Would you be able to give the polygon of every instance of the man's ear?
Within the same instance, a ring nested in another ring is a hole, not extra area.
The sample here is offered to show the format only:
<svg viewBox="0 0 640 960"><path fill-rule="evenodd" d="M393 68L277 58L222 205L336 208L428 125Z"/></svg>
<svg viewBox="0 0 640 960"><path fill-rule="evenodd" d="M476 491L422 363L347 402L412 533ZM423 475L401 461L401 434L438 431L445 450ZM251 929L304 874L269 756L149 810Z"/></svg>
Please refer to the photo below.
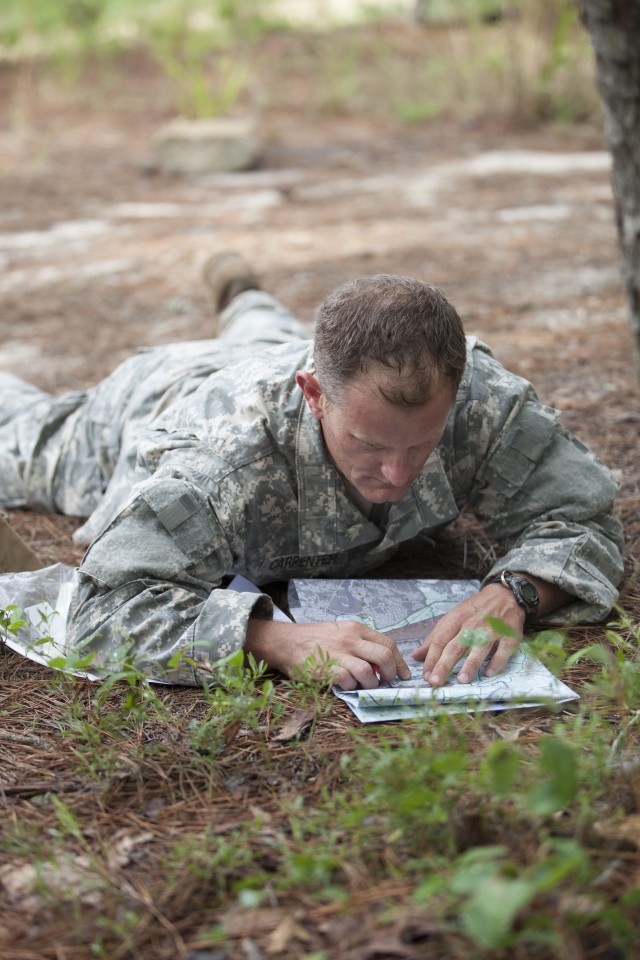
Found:
<svg viewBox="0 0 640 960"><path fill-rule="evenodd" d="M311 412L316 419L322 420L326 413L326 398L317 377L306 371L298 371L296 374L296 382L303 392Z"/></svg>

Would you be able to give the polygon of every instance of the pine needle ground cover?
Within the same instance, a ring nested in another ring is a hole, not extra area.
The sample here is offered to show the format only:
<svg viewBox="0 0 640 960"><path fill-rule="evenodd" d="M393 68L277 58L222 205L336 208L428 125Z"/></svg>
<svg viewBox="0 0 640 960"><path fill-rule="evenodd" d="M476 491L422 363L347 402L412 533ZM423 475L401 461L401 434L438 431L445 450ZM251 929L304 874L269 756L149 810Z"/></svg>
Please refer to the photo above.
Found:
<svg viewBox="0 0 640 960"><path fill-rule="evenodd" d="M0 133L1 206L0 353L2 365L52 391L86 388L140 346L211 335L212 321L199 270L212 249L238 248L257 266L262 282L310 325L321 297L347 278L374 272L414 273L442 286L463 315L467 329L491 344L501 362L534 382L542 399L615 470L621 486L617 508L627 534L622 604L607 624L542 638L539 652L582 697L577 709L450 717L364 729L320 686L287 683L260 670L231 673L208 690L148 689L134 673L102 686L69 680L0 649L0 957L4 960L83 960L90 957L198 960L433 958L616 960L637 955L640 873L640 800L638 787L640 486L637 445L640 406L621 281L608 171L567 169L543 176L514 166L514 156L598 154L604 150L596 100L578 68L546 71L562 88L506 84L501 35L421 27L395 22L325 35L267 32L256 39L252 62L261 76L240 95L259 107L265 147L261 168L239 180L175 180L152 171L148 154L153 133L175 110L174 89L146 49L130 48L80 64L82 82L51 80L60 65L33 59L2 64L0 101L12 106ZM465 516L427 558L403 554L379 571L381 577L482 576L496 549ZM10 521L46 562L80 560L70 537L77 520L13 510ZM508 156L512 172L474 173L471 159ZM486 99L471 74L474 50L482 52ZM419 86L409 67L424 64Z"/></svg>

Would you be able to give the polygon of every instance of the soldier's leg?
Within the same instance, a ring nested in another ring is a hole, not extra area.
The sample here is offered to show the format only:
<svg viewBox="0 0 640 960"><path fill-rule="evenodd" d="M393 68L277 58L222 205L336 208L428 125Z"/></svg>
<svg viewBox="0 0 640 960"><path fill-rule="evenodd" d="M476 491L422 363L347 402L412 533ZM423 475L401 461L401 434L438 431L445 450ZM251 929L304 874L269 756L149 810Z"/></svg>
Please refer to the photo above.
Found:
<svg viewBox="0 0 640 960"><path fill-rule="evenodd" d="M237 295L219 316L218 339L249 346L258 345L272 346L281 343L308 339L311 334L273 296L262 290L248 290Z"/></svg>
<svg viewBox="0 0 640 960"><path fill-rule="evenodd" d="M86 392L71 392L55 398L8 373L0 373L0 505L9 507L28 506L75 516L89 516L100 502L119 454L123 417L129 397L145 379L148 371L163 361L149 353L134 356L122 364L106 379Z"/></svg>
<svg viewBox="0 0 640 960"><path fill-rule="evenodd" d="M128 437L132 442L151 416L154 408L165 391L184 373L176 365L173 345L144 350L123 361L112 373L87 392L84 406L69 418L62 429L63 453L58 463L53 481L53 497L56 510L65 514L87 517L93 514L101 503L122 455L122 448ZM135 465L135 445L131 453L131 475ZM190 352L187 346L184 362L187 370Z"/></svg>
<svg viewBox="0 0 640 960"><path fill-rule="evenodd" d="M0 504L11 507L22 506L37 506L51 511L55 510L52 493L52 479L63 449L61 430L67 419L83 405L85 395L81 393L68 394L61 398L55 398L9 373L0 372Z"/></svg>
<svg viewBox="0 0 640 960"><path fill-rule="evenodd" d="M122 363L111 376L86 393L70 393L56 399L10 374L0 374L0 504L7 506L32 506L63 514L87 517L97 508L120 458L124 427L141 426L173 397L194 390L205 375L263 346L307 339L308 331L269 294L258 289L256 277L243 259L233 254L219 257L215 291L205 268L205 276L214 296L216 308L224 307L219 314L220 348L210 340L211 357L199 357L207 352L206 344L196 342L181 349L171 345L139 354ZM133 435L129 445L135 455ZM161 383L154 383L156 373Z"/></svg>
<svg viewBox="0 0 640 960"><path fill-rule="evenodd" d="M259 282L252 268L242 256L232 251L212 256L205 264L203 270L204 279L209 291L218 320L217 337L224 341L242 346L252 350L253 346L271 345L298 340L308 339L309 333L273 296L260 289Z"/></svg>

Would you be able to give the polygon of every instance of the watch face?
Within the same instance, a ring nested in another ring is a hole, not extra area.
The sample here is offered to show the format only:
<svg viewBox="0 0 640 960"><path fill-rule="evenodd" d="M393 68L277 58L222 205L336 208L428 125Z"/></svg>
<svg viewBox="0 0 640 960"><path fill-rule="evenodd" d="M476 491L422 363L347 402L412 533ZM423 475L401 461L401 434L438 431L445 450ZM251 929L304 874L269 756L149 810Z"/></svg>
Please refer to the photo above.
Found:
<svg viewBox="0 0 640 960"><path fill-rule="evenodd" d="M530 582L523 579L518 580L518 585L523 601L529 606L533 606L537 604L538 600L538 591Z"/></svg>
<svg viewBox="0 0 640 960"><path fill-rule="evenodd" d="M527 580L521 578L513 581L513 583L522 600L522 603L531 610L535 610L538 604L538 592L532 583Z"/></svg>

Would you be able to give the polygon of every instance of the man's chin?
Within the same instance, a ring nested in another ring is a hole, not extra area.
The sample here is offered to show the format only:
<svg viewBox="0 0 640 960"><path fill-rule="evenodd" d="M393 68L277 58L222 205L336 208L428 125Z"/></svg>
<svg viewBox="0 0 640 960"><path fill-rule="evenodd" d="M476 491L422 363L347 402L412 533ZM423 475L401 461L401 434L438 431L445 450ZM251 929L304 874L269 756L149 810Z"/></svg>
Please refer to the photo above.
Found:
<svg viewBox="0 0 640 960"><path fill-rule="evenodd" d="M410 484L400 488L373 482L368 484L365 482L356 486L359 492L369 501L376 504L399 501L404 497L410 488Z"/></svg>

